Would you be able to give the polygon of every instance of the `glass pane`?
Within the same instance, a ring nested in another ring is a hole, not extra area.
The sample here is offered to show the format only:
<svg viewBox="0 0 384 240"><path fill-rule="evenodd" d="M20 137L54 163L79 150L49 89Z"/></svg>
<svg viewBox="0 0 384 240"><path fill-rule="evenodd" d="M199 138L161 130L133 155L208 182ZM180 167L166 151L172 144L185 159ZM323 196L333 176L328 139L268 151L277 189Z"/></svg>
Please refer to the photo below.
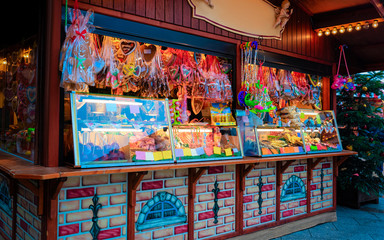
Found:
<svg viewBox="0 0 384 240"><path fill-rule="evenodd" d="M324 111L306 110L302 109L300 117L301 120L304 125L303 130L304 134L304 138L307 152L314 152L323 151L321 152L330 151L341 151L342 149L341 144L339 139L339 135L336 122L334 116L333 111Z"/></svg>
<svg viewBox="0 0 384 240"><path fill-rule="evenodd" d="M27 159L34 160L35 132L36 125L35 118L36 98L37 100L36 84L37 80L36 73L36 55L37 45L34 39L30 39L28 42L18 46L16 49L10 50L4 49L0 54L0 122L1 140L0 147L4 150L16 154Z"/></svg>
<svg viewBox="0 0 384 240"><path fill-rule="evenodd" d="M167 118L167 102L163 100L150 100L146 99L110 96L104 95L71 93L73 126L75 136L75 153L76 165L87 166L107 165L124 163L141 162L168 161L173 159L171 144L169 133L169 122Z"/></svg>
<svg viewBox="0 0 384 240"><path fill-rule="evenodd" d="M203 158L201 159L222 158L227 158L240 157L241 155L240 146L237 129L236 127L227 127L205 126L197 126L189 125L187 126L173 126L173 132L175 148L175 155L178 160L189 160Z"/></svg>

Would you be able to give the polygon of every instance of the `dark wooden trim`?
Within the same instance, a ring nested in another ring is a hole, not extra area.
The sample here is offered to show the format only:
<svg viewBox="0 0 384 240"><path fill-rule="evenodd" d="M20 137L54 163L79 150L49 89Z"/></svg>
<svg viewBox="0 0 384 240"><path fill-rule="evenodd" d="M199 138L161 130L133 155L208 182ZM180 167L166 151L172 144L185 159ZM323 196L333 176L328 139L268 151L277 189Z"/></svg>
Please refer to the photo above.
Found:
<svg viewBox="0 0 384 240"><path fill-rule="evenodd" d="M163 170L171 169L194 168L216 166L235 165L244 164L285 161L309 159L310 158L332 157L357 155L357 152L344 150L342 152L324 153L309 154L274 157L267 157L263 158L259 157L245 157L241 159L222 160L193 162L145 165L139 165L115 167L108 167L84 169L76 169L69 167L48 167L38 166L12 155L0 151L0 170L12 177L16 179L28 179L41 180L56 179L62 177L97 175L119 173L137 172Z"/></svg>
<svg viewBox="0 0 384 240"><path fill-rule="evenodd" d="M85 3L79 3L79 8L84 10L93 9L95 13L99 13L104 15L116 17L123 19L146 24L167 29L176 31L195 35L229 43L240 44L242 39L240 35L238 39L236 39L215 34L214 31L211 33L203 31L204 29L200 27L200 30L189 28L183 26L161 21L150 19L144 17L122 12L92 5ZM331 62L317 58L312 57L294 53L287 51L265 46L260 49L270 52L288 56L309 61L326 65L331 65ZM74 0L68 1L68 6L73 7ZM200 24L205 23L204 21L200 20ZM63 0L62 2L63 6L65 4L65 0Z"/></svg>
<svg viewBox="0 0 384 240"><path fill-rule="evenodd" d="M42 122L39 135L41 140L40 142L42 146L42 152L40 155L42 159L42 164L46 167L54 167L58 166L59 158L59 137L60 127L59 129L60 115L58 109L60 109L60 83L58 65L59 67L59 59L61 44L61 5L60 1L47 1L46 14L46 20L45 37L44 76L43 81L44 89L41 93L40 100L43 104L41 110Z"/></svg>
<svg viewBox="0 0 384 240"><path fill-rule="evenodd" d="M384 9L383 2L379 0L370 0L370 2L376 9L379 15L383 18L384 18Z"/></svg>
<svg viewBox="0 0 384 240"><path fill-rule="evenodd" d="M276 164L276 221L279 221L280 219L281 201L281 192L282 176L282 172L281 170L282 166L282 162L280 161L279 160Z"/></svg>
<svg viewBox="0 0 384 240"><path fill-rule="evenodd" d="M189 168L188 171L188 240L193 240L194 238L194 217L195 213L194 209L194 205L196 193L196 184L202 175L206 172L208 168L207 167L203 167L198 169L196 168Z"/></svg>
<svg viewBox="0 0 384 240"><path fill-rule="evenodd" d="M52 196L51 197L52 200L56 200L57 199L62 187L65 182L66 180L67 182L67 178L66 177L64 178L60 178L56 180L55 179L55 183L53 187L54 187L51 192L52 192Z"/></svg>
<svg viewBox="0 0 384 240"><path fill-rule="evenodd" d="M47 181L41 181L44 187L42 188L44 199L41 201L43 205L44 213L42 217L42 227L41 236L43 240L57 239L58 223L58 197L52 198L57 190L57 186L58 180L49 180ZM40 198L39 201L40 203Z"/></svg>
<svg viewBox="0 0 384 240"><path fill-rule="evenodd" d="M146 174L148 174L148 171L144 171L142 172L138 172L128 173L128 183L127 190L128 194L127 207L128 208L127 213L127 240L131 240L135 239L135 220L134 222L135 217L136 195L137 188Z"/></svg>
<svg viewBox="0 0 384 240"><path fill-rule="evenodd" d="M313 159L307 159L307 185L306 198L307 202L306 209L307 214L311 212L311 187L310 189L312 179L313 179Z"/></svg>

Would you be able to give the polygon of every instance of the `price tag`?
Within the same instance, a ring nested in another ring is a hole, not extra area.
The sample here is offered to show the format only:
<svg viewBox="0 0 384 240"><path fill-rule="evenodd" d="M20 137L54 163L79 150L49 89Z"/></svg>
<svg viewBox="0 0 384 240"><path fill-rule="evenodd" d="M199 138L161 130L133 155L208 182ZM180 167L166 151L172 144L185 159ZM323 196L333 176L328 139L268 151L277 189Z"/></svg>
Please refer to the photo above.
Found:
<svg viewBox="0 0 384 240"><path fill-rule="evenodd" d="M141 151L136 151L135 153L136 155L136 159L139 160L146 160L146 156L145 152Z"/></svg>
<svg viewBox="0 0 384 240"><path fill-rule="evenodd" d="M140 113L140 109L138 105L129 105L130 111L132 114L136 114Z"/></svg>
<svg viewBox="0 0 384 240"><path fill-rule="evenodd" d="M219 147L214 147L213 152L214 150L214 154L220 155L221 153L221 148Z"/></svg>
<svg viewBox="0 0 384 240"><path fill-rule="evenodd" d="M163 156L163 159L172 159L172 151L168 150L169 151L164 151L162 152Z"/></svg>
<svg viewBox="0 0 384 240"><path fill-rule="evenodd" d="M231 148L227 148L226 150L225 148L225 155L228 156L232 156L232 149Z"/></svg>
<svg viewBox="0 0 384 240"><path fill-rule="evenodd" d="M146 154L146 159L144 160L153 161L154 161L154 156L153 152L148 152L144 153Z"/></svg>
<svg viewBox="0 0 384 240"><path fill-rule="evenodd" d="M206 154L206 155L211 156L213 153L213 149L211 148L206 148L204 149Z"/></svg>
<svg viewBox="0 0 384 240"><path fill-rule="evenodd" d="M162 152L158 151L159 152L153 152L154 160L155 161L163 160L163 156Z"/></svg>
<svg viewBox="0 0 384 240"><path fill-rule="evenodd" d="M184 155L183 149L175 149L175 156L178 157L183 157Z"/></svg>
<svg viewBox="0 0 384 240"><path fill-rule="evenodd" d="M183 149L184 156L192 156L192 153L190 148L187 148Z"/></svg>

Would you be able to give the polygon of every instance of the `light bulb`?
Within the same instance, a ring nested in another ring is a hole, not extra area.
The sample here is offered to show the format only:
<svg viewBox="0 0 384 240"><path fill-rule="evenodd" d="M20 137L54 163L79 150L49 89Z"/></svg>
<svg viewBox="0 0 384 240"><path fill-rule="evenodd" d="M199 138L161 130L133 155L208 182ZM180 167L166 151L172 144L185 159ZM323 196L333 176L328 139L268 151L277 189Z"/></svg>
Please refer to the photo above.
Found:
<svg viewBox="0 0 384 240"><path fill-rule="evenodd" d="M372 22L372 27L375 28L379 27L378 26L378 20L374 20L373 24Z"/></svg>
<svg viewBox="0 0 384 240"><path fill-rule="evenodd" d="M368 21L367 20L363 26L364 29L369 29L370 26Z"/></svg>
<svg viewBox="0 0 384 240"><path fill-rule="evenodd" d="M330 35L330 31L328 27L325 32L325 35L328 36Z"/></svg>
<svg viewBox="0 0 384 240"><path fill-rule="evenodd" d="M318 36L321 37L323 34L322 30L319 30L318 32Z"/></svg>
<svg viewBox="0 0 384 240"><path fill-rule="evenodd" d="M332 35L333 33L334 35L338 33L336 32L338 32L336 27L334 27L332 31Z"/></svg>
<svg viewBox="0 0 384 240"><path fill-rule="evenodd" d="M352 25L350 23L347 29L348 32L351 32L353 29Z"/></svg>
<svg viewBox="0 0 384 240"><path fill-rule="evenodd" d="M357 31L361 30L361 25L362 24L358 23L355 28Z"/></svg>
<svg viewBox="0 0 384 240"><path fill-rule="evenodd" d="M342 25L339 31L340 33L344 33L345 31L344 25L343 27Z"/></svg>

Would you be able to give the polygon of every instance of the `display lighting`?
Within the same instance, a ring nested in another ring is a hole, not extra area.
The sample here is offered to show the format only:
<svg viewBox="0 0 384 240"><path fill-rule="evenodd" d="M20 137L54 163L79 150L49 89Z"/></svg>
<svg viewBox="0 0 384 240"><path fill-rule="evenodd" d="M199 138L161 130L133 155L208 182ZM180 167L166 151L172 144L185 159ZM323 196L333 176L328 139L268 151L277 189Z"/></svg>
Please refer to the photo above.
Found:
<svg viewBox="0 0 384 240"><path fill-rule="evenodd" d="M361 29L361 25L362 24L358 23L355 28L356 31L360 31Z"/></svg>
<svg viewBox="0 0 384 240"><path fill-rule="evenodd" d="M373 24L372 22L372 27L375 28L379 27L378 26L378 20L374 20Z"/></svg>
<svg viewBox="0 0 384 240"><path fill-rule="evenodd" d="M369 27L376 28L377 28L379 23L384 21L384 19L376 19L372 20L368 20L364 22L359 22L349 23L347 26L345 25L331 26L327 28L320 29L316 29L317 35L320 37L324 35L328 36L332 33L335 36L338 32L342 34L346 32L346 31L351 32L354 30L359 31L363 28L365 30L371 28Z"/></svg>

